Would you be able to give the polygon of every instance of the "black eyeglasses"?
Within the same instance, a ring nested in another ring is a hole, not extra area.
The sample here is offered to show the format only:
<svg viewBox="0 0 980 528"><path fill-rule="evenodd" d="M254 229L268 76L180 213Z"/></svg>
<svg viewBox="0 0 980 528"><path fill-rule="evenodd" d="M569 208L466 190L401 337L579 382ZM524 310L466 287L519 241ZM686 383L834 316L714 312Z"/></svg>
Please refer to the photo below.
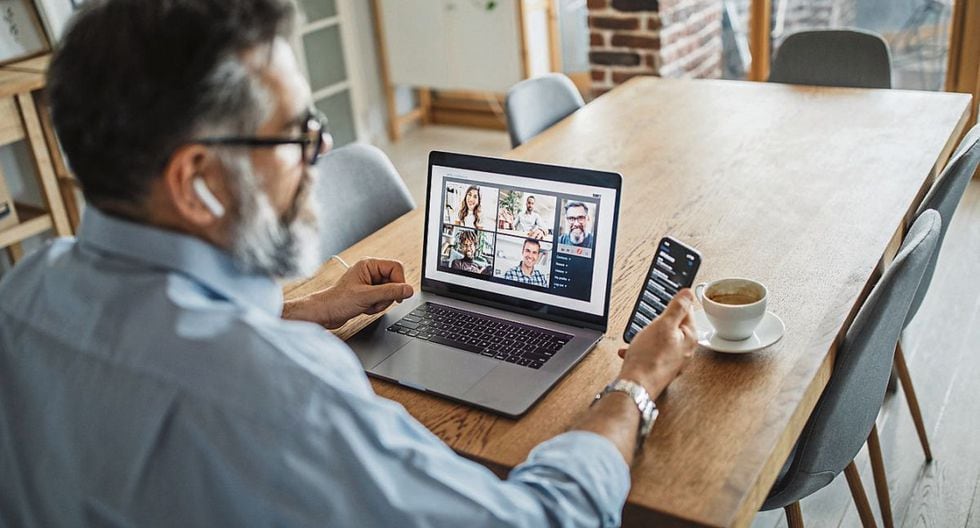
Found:
<svg viewBox="0 0 980 528"><path fill-rule="evenodd" d="M302 137L294 138L235 137L202 138L191 142L207 145L220 145L258 147L273 147L281 145L294 144L299 145L302 150L302 159L310 166L315 165L319 158L324 144L324 134L328 133L327 124L327 117L314 107L309 110L301 131Z"/></svg>

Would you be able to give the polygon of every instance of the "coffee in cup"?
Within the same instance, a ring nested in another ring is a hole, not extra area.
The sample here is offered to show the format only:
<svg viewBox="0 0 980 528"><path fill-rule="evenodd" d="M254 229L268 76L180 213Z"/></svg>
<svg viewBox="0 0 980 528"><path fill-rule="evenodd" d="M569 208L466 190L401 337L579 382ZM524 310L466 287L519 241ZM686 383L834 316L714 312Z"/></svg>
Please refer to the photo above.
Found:
<svg viewBox="0 0 980 528"><path fill-rule="evenodd" d="M766 312L768 292L765 286L756 281L740 278L726 278L707 283L701 283L695 287L695 292L703 306L708 320L714 328L717 336L723 339L737 341L751 337L755 329L762 320Z"/></svg>

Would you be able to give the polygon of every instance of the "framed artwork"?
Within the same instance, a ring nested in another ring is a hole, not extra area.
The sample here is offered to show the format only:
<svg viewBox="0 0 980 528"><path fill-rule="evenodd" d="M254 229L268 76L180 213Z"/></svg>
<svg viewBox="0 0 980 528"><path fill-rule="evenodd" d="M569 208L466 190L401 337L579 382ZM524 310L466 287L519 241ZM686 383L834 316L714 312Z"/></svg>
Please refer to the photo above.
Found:
<svg viewBox="0 0 980 528"><path fill-rule="evenodd" d="M49 40L53 45L60 41L63 32L68 21L75 12L84 4L85 0L34 0L42 19Z"/></svg>
<svg viewBox="0 0 980 528"><path fill-rule="evenodd" d="M33 6L29 0L0 0L0 65L32 56L48 50L48 42L39 23Z"/></svg>

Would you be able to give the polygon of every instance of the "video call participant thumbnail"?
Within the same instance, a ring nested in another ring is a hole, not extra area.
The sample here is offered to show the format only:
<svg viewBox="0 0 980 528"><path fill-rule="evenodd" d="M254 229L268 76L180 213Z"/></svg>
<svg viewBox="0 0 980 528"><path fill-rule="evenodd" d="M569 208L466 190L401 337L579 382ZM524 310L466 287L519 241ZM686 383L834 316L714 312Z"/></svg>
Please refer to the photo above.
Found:
<svg viewBox="0 0 980 528"><path fill-rule="evenodd" d="M558 240L559 245L591 249L594 244L592 231L594 204L589 204L579 201L564 201L564 221L562 225L562 233Z"/></svg>
<svg viewBox="0 0 980 528"><path fill-rule="evenodd" d="M550 228L542 219L539 213L535 211L536 199L534 195L528 195L525 201L525 210L516 216L515 230L522 232L528 233L529 237L539 239L543 238Z"/></svg>
<svg viewBox="0 0 980 528"><path fill-rule="evenodd" d="M446 210L444 216L444 223L484 230L494 230L498 189L456 182L448 182L446 188Z"/></svg>
<svg viewBox="0 0 980 528"><path fill-rule="evenodd" d="M450 252L448 260L450 269L483 275L489 275L491 271L490 262L480 253L482 233L467 229L455 228L453 238L455 242Z"/></svg>
<svg viewBox="0 0 980 528"><path fill-rule="evenodd" d="M541 259L541 242L533 238L529 238L524 240L522 247L522 258L520 263L516 266L508 270L504 275L504 279L520 283L544 287L548 287L548 278L539 270L536 267Z"/></svg>
<svg viewBox="0 0 980 528"><path fill-rule="evenodd" d="M540 240L551 241L557 205L557 198L553 196L541 195L518 190L502 190L500 194L500 208L498 214L498 230L506 234Z"/></svg>

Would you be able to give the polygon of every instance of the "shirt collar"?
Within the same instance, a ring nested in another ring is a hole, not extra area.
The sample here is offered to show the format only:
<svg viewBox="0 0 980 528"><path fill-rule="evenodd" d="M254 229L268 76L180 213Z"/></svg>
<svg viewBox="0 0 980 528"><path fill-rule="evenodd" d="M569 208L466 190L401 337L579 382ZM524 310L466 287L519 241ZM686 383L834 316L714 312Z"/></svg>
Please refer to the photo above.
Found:
<svg viewBox="0 0 980 528"><path fill-rule="evenodd" d="M82 246L144 264L148 267L168 270L185 275L218 295L239 305L256 307L274 316L281 315L283 301L282 290L270 276L259 274L248 274L241 271L227 252L195 237L121 219L89 206L84 213L78 239Z"/></svg>

